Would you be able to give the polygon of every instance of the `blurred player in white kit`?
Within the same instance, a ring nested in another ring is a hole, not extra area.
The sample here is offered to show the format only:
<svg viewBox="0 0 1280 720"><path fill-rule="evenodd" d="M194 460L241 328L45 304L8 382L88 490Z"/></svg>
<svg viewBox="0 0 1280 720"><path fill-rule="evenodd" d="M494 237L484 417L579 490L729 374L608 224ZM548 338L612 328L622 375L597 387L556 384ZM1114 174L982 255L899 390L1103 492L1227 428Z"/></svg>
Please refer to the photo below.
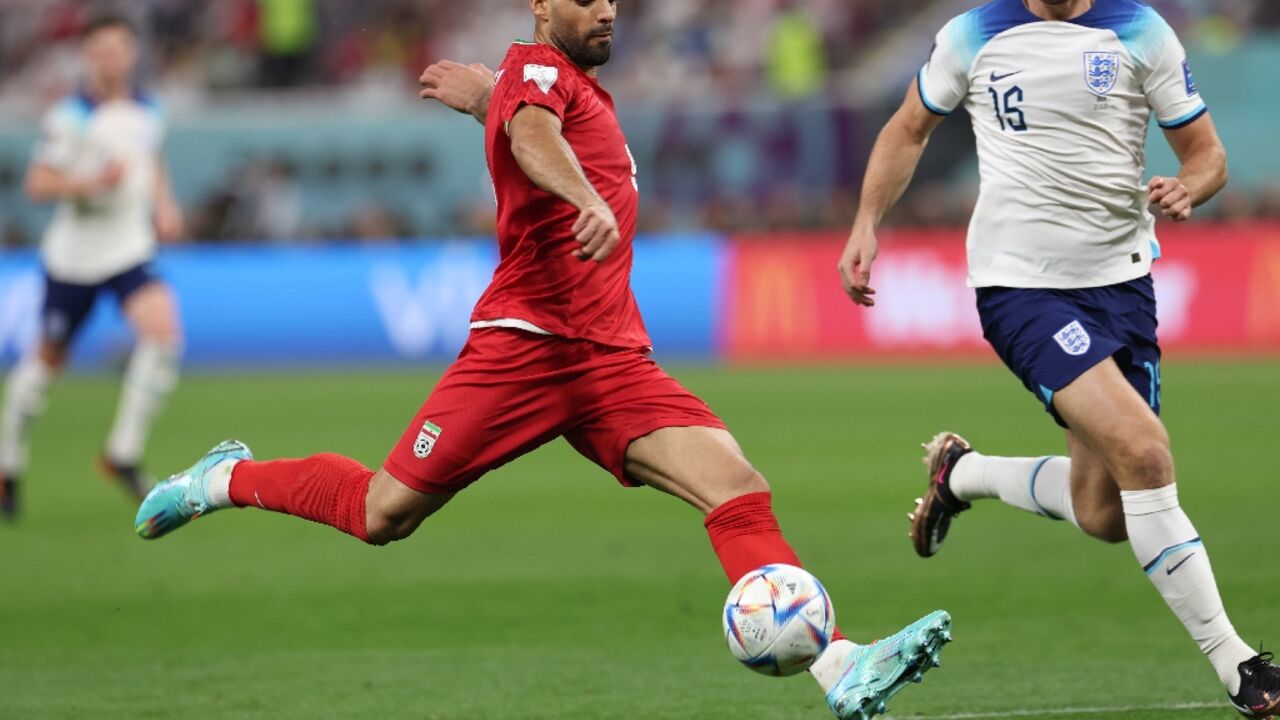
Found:
<svg viewBox="0 0 1280 720"><path fill-rule="evenodd" d="M140 470L146 439L153 422L177 382L182 334L172 289L153 274L151 266L159 240L174 241L183 233L183 213L175 201L161 152L164 119L156 102L132 84L139 53L137 31L127 17L111 15L92 20L83 34L84 83L80 91L60 101L47 113L26 181L26 193L34 202L57 202L56 212L44 235L41 250L46 287L39 344L9 372L0 413L0 519L17 517L19 480L26 470L30 435L35 420L44 410L47 387L63 368L72 342L101 294L113 294L135 334L136 344L128 363L114 423L98 461L99 469L139 499L151 485Z"/></svg>

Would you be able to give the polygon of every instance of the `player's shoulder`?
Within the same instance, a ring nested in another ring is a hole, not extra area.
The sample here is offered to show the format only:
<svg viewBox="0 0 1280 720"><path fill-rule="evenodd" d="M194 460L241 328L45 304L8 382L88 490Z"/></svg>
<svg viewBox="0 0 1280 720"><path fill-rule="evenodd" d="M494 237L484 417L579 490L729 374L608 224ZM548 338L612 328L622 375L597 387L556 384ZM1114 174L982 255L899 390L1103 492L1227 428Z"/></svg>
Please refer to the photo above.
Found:
<svg viewBox="0 0 1280 720"><path fill-rule="evenodd" d="M498 70L498 80L500 87L508 77L514 82L506 83L511 88L527 82L533 82L545 93L549 93L553 87L571 88L575 85L580 72L562 52L555 48L546 44L517 41L512 45Z"/></svg>
<svg viewBox="0 0 1280 720"><path fill-rule="evenodd" d="M148 113L160 117L164 117L164 106L158 96L148 90L141 88L136 88L132 93L130 98L132 102Z"/></svg>
<svg viewBox="0 0 1280 720"><path fill-rule="evenodd" d="M1026 7L1022 0L992 0L952 18L938 34L938 47L951 54L961 61L971 62L988 43L998 36L1010 30L1039 21Z"/></svg>
<svg viewBox="0 0 1280 720"><path fill-rule="evenodd" d="M63 97L52 105L46 113L45 118L47 124L69 129L81 129L87 125L92 117L96 106L91 97L82 92L76 92Z"/></svg>
<svg viewBox="0 0 1280 720"><path fill-rule="evenodd" d="M574 67L567 57L559 50L547 44L531 42L516 41L511 46L501 66L505 69L520 69L526 65L535 65L554 68L561 73L566 73Z"/></svg>
<svg viewBox="0 0 1280 720"><path fill-rule="evenodd" d="M1096 0L1094 7L1074 22L1085 27L1112 32L1139 63L1147 64L1153 61L1172 41L1176 42L1176 33L1156 9L1143 0Z"/></svg>

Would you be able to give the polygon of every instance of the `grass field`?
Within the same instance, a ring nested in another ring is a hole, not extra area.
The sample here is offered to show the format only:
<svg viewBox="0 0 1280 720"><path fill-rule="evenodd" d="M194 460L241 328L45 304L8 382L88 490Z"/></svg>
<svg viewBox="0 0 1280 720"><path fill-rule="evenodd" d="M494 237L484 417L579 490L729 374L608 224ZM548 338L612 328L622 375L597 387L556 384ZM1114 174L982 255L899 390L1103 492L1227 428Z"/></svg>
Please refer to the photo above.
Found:
<svg viewBox="0 0 1280 720"><path fill-rule="evenodd" d="M422 720L654 718L795 719L828 717L818 687L806 676L780 680L758 677L734 663L720 638L719 608L727 588L695 512L651 490L625 490L559 441L475 485L407 541L383 549L368 548L325 527L254 511L227 511L153 544L132 535L133 506L89 471L115 405L112 378L73 378L58 387L37 436L21 525L0 528L0 718L414 718ZM907 689L890 708L893 717L1163 718L1184 720L1233 717L1210 669L1137 567L1128 547L1089 542L1071 528L990 503L963 517L942 555L925 562L910 551L905 515L923 482L918 444L940 428L963 430L984 452L1047 454L1061 449L1061 435L1028 394L1000 368L856 368L795 370L678 369L674 372L724 416L753 460L775 486L777 512L794 546L832 593L841 627L857 640L878 637L936 607L954 614L956 640L924 685ZM1228 608L1246 639L1280 645L1274 569L1280 549L1274 523L1280 490L1273 459L1280 366L1173 363L1166 368L1164 397L1186 506L1209 545ZM377 465L429 389L434 376L423 374L326 374L187 378L155 437L149 458L156 471L183 468L219 439L239 436L263 458L336 450Z"/></svg>

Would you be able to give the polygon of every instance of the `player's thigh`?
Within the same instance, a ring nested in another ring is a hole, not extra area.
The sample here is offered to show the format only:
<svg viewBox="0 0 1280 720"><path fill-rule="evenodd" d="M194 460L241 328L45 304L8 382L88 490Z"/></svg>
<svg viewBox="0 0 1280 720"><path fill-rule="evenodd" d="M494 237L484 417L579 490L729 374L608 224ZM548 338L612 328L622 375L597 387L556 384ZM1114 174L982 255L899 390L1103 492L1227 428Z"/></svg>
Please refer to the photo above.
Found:
<svg viewBox="0 0 1280 720"><path fill-rule="evenodd" d="M1136 490L1161 487L1172 482L1172 469L1167 432L1152 408L1135 390L1113 359L1109 358L1090 369L1054 395L1053 405L1082 444L1098 456L1122 490Z"/></svg>
<svg viewBox="0 0 1280 720"><path fill-rule="evenodd" d="M630 444L625 455L625 472L629 478L682 499L705 514L727 501L748 493L769 490L765 480L749 463L737 442L726 429L711 427L665 427L639 438Z"/></svg>
<svg viewBox="0 0 1280 720"><path fill-rule="evenodd" d="M574 383L575 414L574 425L564 436L577 451L608 471L624 486L647 485L680 497L705 512L738 495L768 488L763 479L750 465L723 423L702 400L685 388L641 350L597 349L583 374Z"/></svg>
<svg viewBox="0 0 1280 720"><path fill-rule="evenodd" d="M474 331L458 360L452 364L410 422L382 465L389 473L413 491L433 495L457 493L488 472L562 435L569 410L568 383L558 375L564 371L563 340L496 328Z"/></svg>
<svg viewBox="0 0 1280 720"><path fill-rule="evenodd" d="M123 313L137 336L154 342L172 345L181 343L181 327L176 295L168 284L158 279L151 279L122 297L121 302Z"/></svg>
<svg viewBox="0 0 1280 720"><path fill-rule="evenodd" d="M1103 460L1071 431L1066 431L1066 441L1071 462L1071 499L1077 523L1084 532L1099 539L1110 542L1119 542L1127 539L1119 487Z"/></svg>
<svg viewBox="0 0 1280 720"><path fill-rule="evenodd" d="M38 352L45 365L58 370L64 365L72 343L90 314L95 303L99 290L99 286L65 282L46 276L45 293L41 313L41 337Z"/></svg>

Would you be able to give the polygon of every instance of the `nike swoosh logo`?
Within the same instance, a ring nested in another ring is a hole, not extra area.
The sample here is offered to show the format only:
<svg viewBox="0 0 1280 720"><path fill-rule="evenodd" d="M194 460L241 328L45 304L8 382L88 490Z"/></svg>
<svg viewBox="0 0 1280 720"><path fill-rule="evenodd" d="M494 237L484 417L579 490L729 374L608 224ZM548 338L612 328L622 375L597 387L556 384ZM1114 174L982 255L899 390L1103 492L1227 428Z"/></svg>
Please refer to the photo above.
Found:
<svg viewBox="0 0 1280 720"><path fill-rule="evenodd" d="M990 76L990 81L994 83L1008 78L1021 73L1022 71L1017 71L1001 75L998 75L994 70Z"/></svg>
<svg viewBox="0 0 1280 720"><path fill-rule="evenodd" d="M1176 564L1171 567L1166 569L1166 575L1171 575L1196 554L1197 553L1191 553Z"/></svg>

